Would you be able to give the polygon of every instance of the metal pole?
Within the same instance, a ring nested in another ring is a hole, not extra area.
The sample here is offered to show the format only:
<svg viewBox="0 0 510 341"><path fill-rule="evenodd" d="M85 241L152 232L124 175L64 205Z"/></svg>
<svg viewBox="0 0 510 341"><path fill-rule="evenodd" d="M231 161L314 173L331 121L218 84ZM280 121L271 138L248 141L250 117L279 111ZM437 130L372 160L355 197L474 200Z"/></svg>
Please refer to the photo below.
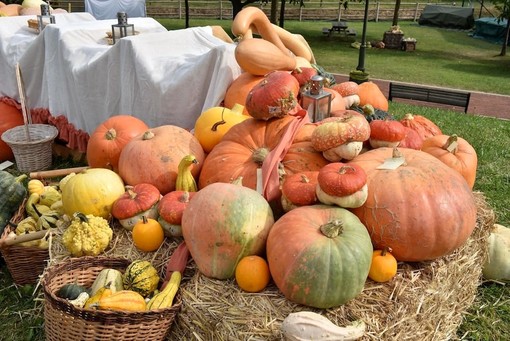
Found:
<svg viewBox="0 0 510 341"><path fill-rule="evenodd" d="M359 58L358 65L356 69L357 70L364 72L365 70L365 61L366 39L366 28L368 20L368 18L369 0L365 0L365 9L363 25L361 43L359 54Z"/></svg>

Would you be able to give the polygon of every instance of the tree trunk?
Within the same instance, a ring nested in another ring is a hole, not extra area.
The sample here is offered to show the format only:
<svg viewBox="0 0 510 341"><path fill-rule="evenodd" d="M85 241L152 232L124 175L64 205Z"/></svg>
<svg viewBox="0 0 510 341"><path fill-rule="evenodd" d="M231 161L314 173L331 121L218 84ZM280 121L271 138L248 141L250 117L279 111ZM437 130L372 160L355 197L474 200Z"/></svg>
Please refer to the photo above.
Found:
<svg viewBox="0 0 510 341"><path fill-rule="evenodd" d="M500 56L506 56L506 52L508 43L510 38L510 19L507 19L507 24L505 38L503 42L501 51L499 55Z"/></svg>
<svg viewBox="0 0 510 341"><path fill-rule="evenodd" d="M276 24L277 22L277 10L278 0L271 0L270 17L270 21L271 23Z"/></svg>
<svg viewBox="0 0 510 341"><path fill-rule="evenodd" d="M396 0L394 11L393 19L392 22L392 26L397 26L398 24L399 15L399 11L401 3L401 0Z"/></svg>
<svg viewBox="0 0 510 341"><path fill-rule="evenodd" d="M279 26L283 28L284 26L284 20L285 6L286 0L281 0L280 12L279 25Z"/></svg>

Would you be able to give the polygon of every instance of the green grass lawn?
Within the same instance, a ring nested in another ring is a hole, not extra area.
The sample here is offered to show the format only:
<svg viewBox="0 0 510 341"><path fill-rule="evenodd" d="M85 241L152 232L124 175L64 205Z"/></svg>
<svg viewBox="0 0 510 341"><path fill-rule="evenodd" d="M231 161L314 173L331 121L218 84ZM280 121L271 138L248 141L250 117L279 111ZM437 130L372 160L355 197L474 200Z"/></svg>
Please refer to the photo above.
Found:
<svg viewBox="0 0 510 341"><path fill-rule="evenodd" d="M401 26L406 35L418 38L417 50L413 52L368 49L366 59L366 70L375 78L445 86L464 89L510 94L510 56L498 57L500 46L469 37L466 32L461 31L422 27L410 22L402 22ZM484 192L497 217L497 222L510 227L510 174L510 121L464 114L459 112L414 106L402 103L390 103L390 112L399 117L408 112L429 117L447 134L455 133L469 141L478 152L479 162L475 190ZM33 287L29 286L18 288L13 285L6 266L2 263L0 267L0 324L3 328L0 340L43 340L43 321L40 303L32 300ZM458 332L458 337L467 340L506 340L510 334L510 290L508 286L492 283L485 283L480 286L476 302L468 312ZM286 27L293 32L302 34L310 44L320 65L330 72L345 74L356 68L358 61L358 50L350 47L351 41L336 36L329 38L322 35L321 30L328 23L320 22L287 22ZM370 22L368 28L368 40L379 40L391 24L387 22L377 23ZM195 26L221 24L229 33L230 21L202 21L192 20L190 25ZM176 29L184 27L184 20L161 20L168 28ZM352 22L351 26L361 33L361 22ZM56 162L62 164L62 159Z"/></svg>

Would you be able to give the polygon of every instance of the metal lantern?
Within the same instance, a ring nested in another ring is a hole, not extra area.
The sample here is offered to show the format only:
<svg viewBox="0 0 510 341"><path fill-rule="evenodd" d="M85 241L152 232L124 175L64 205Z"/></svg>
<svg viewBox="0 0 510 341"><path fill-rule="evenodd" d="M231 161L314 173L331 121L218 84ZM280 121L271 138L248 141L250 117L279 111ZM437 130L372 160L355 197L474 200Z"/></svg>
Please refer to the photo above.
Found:
<svg viewBox="0 0 510 341"><path fill-rule="evenodd" d="M112 36L113 44L115 44L118 39L125 37L129 35L134 35L135 33L133 24L128 24L127 19L127 13L125 12L118 12L117 15L118 23L113 25L112 26Z"/></svg>
<svg viewBox="0 0 510 341"><path fill-rule="evenodd" d="M37 15L38 21L38 27L40 33L43 29L44 29L47 24L54 24L55 22L55 18L52 14L51 16L49 6L48 4L43 2L42 4L41 2L40 8L41 14Z"/></svg>
<svg viewBox="0 0 510 341"><path fill-rule="evenodd" d="M331 109L332 94L329 92L323 89L324 85L324 77L317 75L313 75L310 80L310 85L308 89L302 94L302 107L309 112L308 114L312 122L318 122L322 120L330 115Z"/></svg>

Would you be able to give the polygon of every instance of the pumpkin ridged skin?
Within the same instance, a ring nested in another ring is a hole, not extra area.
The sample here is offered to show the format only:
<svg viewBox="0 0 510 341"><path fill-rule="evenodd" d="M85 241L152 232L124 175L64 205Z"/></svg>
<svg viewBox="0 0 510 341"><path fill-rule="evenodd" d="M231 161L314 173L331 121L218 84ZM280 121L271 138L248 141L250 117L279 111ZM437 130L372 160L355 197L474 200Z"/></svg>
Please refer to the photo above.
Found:
<svg viewBox="0 0 510 341"><path fill-rule="evenodd" d="M158 221L164 229L165 236L170 237L182 237L182 230L181 226L183 213L189 203L189 202L196 192L178 191L173 191L166 194L160 201L157 206L158 214Z"/></svg>
<svg viewBox="0 0 510 341"><path fill-rule="evenodd" d="M116 115L108 119L99 125L91 135L87 145L87 161L90 167L99 167L111 169L118 173L118 161L123 147L134 137L146 131L149 127L141 120L135 117L128 115Z"/></svg>
<svg viewBox="0 0 510 341"><path fill-rule="evenodd" d="M315 205L299 207L285 214L274 224L268 237L267 246L267 257L272 278L279 289L289 301L317 308L329 308L338 306L343 304L360 294L366 281L370 266L373 249L367 230L355 215L345 209L326 205ZM338 236L330 238L321 232L321 226L339 221L342 227Z"/></svg>
<svg viewBox="0 0 510 341"><path fill-rule="evenodd" d="M253 190L237 184L225 183L214 183L197 192L184 212L182 219L182 230L184 239L192 257L201 273L208 277L219 279L234 278L236 265L244 256L262 254L265 248L267 236L274 221L273 213L268 203L260 194Z"/></svg>
<svg viewBox="0 0 510 341"><path fill-rule="evenodd" d="M404 116L400 121L403 125L418 132L419 136L424 140L429 137L442 134L441 130L434 122L429 119L425 117L420 115L416 115L408 113L404 115Z"/></svg>
<svg viewBox="0 0 510 341"><path fill-rule="evenodd" d="M27 177L25 174L15 177L11 174L5 171L0 170L0 236L12 215L18 208L27 194L27 190L21 182Z"/></svg>
<svg viewBox="0 0 510 341"><path fill-rule="evenodd" d="M378 148L361 154L350 162L361 166L367 173L368 197L364 205L352 210L366 226L370 234L375 248L390 247L395 258L400 261L420 261L431 260L450 253L465 243L475 227L477 209L471 190L462 176L434 157L424 152L405 148L398 149L407 163L394 170L375 169L394 154L392 148Z"/></svg>
<svg viewBox="0 0 510 341"><path fill-rule="evenodd" d="M285 211L288 211L299 206L316 204L318 201L316 194L316 188L318 180L317 181L319 171L307 171L293 174L285 177L282 184L282 206Z"/></svg>
<svg viewBox="0 0 510 341"><path fill-rule="evenodd" d="M435 135L424 140L421 150L434 156L453 169L459 172L466 180L471 189L474 187L476 177L477 165L477 154L474 148L464 139L455 135ZM454 149L452 144L457 142L457 145Z"/></svg>
<svg viewBox="0 0 510 341"><path fill-rule="evenodd" d="M297 98L298 98L300 89L298 80L288 72L284 71L273 71L265 74L264 79L252 88L247 97L246 102L246 108L249 114L253 117L260 120L268 120L274 118L280 118L285 116L298 106Z"/></svg>
<svg viewBox="0 0 510 341"><path fill-rule="evenodd" d="M388 111L389 107L388 99L385 96L377 84L371 81L367 81L359 84L358 89L358 95L360 99L360 103L359 106L362 107L367 104L371 104L374 108L379 109L384 111Z"/></svg>
<svg viewBox="0 0 510 341"><path fill-rule="evenodd" d="M17 126L24 124L23 116L21 110L13 106L6 103L0 101L0 118L1 116L0 125L0 136L6 131ZM7 160L12 160L14 157L12 150L7 143L0 139L0 162Z"/></svg>
<svg viewBox="0 0 510 341"><path fill-rule="evenodd" d="M125 290L130 290L134 291L138 293L144 297L147 297L156 290L160 280L160 278L157 271L154 267L149 261L143 260L135 260L127 267L125 272L123 276L123 286Z"/></svg>
<svg viewBox="0 0 510 341"><path fill-rule="evenodd" d="M287 116L283 118L268 121L254 120L247 120L238 124L230 129L223 139L208 155L204 163L199 180L199 188L203 188L211 183L220 182L228 183L240 176L243 176L243 185L252 189L256 189L256 172L269 152L276 148L289 124L297 118ZM314 150L310 141L314 125L304 125L297 133L293 143L290 147L282 161L286 174L288 175L303 171L316 171L328 163L321 153Z"/></svg>
<svg viewBox="0 0 510 341"><path fill-rule="evenodd" d="M363 115L353 110L344 110L332 112L332 117L329 117L321 121L313 132L311 141L314 148L319 151L324 151L336 147L345 143L356 141L362 142L367 140L370 136L370 128L369 124Z"/></svg>
<svg viewBox="0 0 510 341"><path fill-rule="evenodd" d="M264 77L262 76L254 75L248 72L243 72L230 84L225 94L224 102L224 106L231 109L237 104L243 105L243 115L249 115L249 114L245 107L248 94L254 86L258 84Z"/></svg>
<svg viewBox="0 0 510 341"><path fill-rule="evenodd" d="M355 164L346 164L339 162L331 163L323 167L318 174L318 183L321 188L326 194L334 196L344 196L352 194L358 191L366 184L367 180L366 174L362 168Z"/></svg>
<svg viewBox="0 0 510 341"><path fill-rule="evenodd" d="M71 177L61 189L62 193L62 201L64 212L71 217L76 212L80 212L86 215L91 215L108 219L110 215L113 204L125 191L124 183L120 177L113 171L103 168L89 168Z"/></svg>
<svg viewBox="0 0 510 341"><path fill-rule="evenodd" d="M133 217L149 210L157 204L160 198L160 194L158 189L153 184L142 183L134 186L127 186L126 192L119 197L114 203L112 207L112 215L119 220ZM147 216L147 218L156 218L156 216Z"/></svg>
<svg viewBox="0 0 510 341"><path fill-rule="evenodd" d="M189 154L194 155L198 161L191 171L194 177L197 178L205 157L203 149L197 139L191 133L184 129L173 125L166 125L154 128L133 138L124 148L121 153L119 160L119 173L126 183L133 186L139 183L150 183L157 187L162 195L174 190L175 188L178 170L178 166L183 157Z"/></svg>

